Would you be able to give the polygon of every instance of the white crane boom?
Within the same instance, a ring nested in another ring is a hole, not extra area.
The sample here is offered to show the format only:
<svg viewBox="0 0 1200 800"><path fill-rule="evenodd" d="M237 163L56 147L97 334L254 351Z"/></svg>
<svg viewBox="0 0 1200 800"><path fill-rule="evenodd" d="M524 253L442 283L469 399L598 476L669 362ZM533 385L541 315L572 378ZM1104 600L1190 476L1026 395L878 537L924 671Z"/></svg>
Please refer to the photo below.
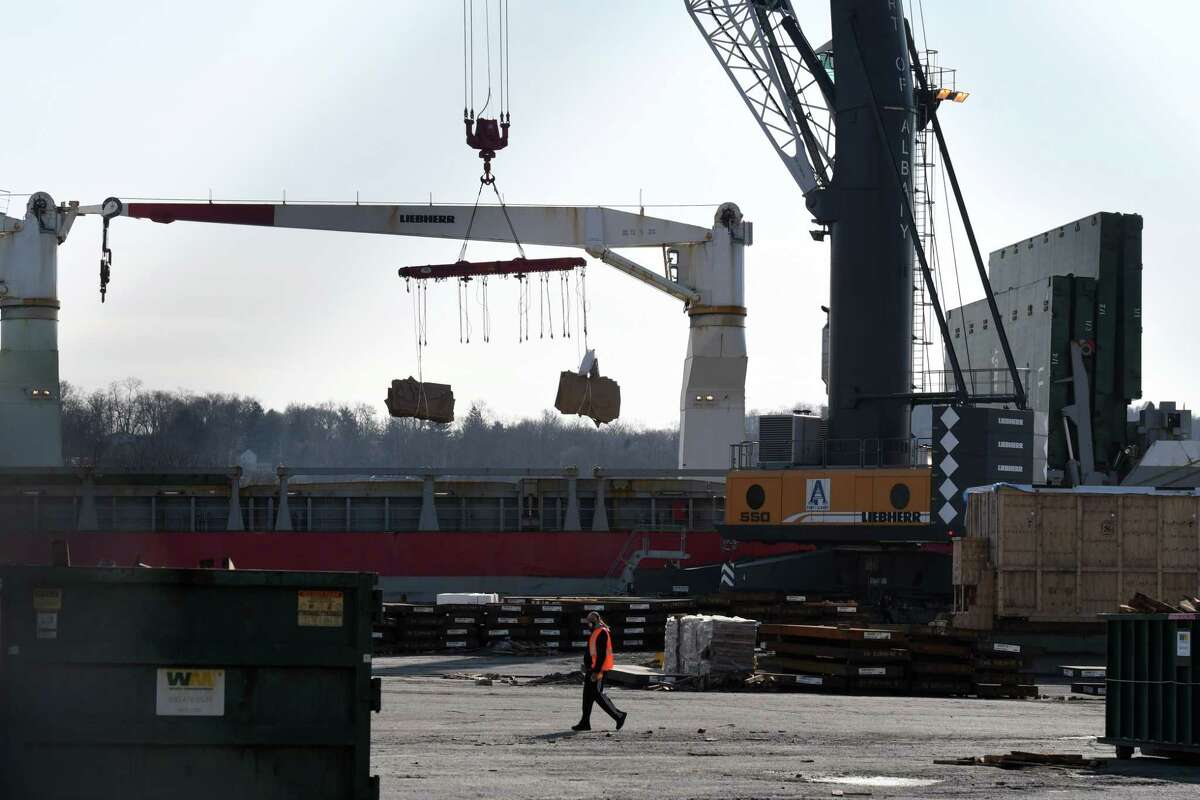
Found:
<svg viewBox="0 0 1200 800"><path fill-rule="evenodd" d="M684 303L689 316L690 331L680 401L680 467L719 469L728 465L729 446L744 439L744 391L746 368L743 248L752 242L752 228L732 202L719 206L711 229L602 207L401 205L167 202L123 202L113 197L95 206L55 206L49 196L40 192L32 198L26 220L5 219L0 231L0 298L4 313L0 334L0 410L12 410L0 415L0 466L60 466L61 436L57 351L57 251L76 215L103 215L106 231L111 220L122 216L161 222L198 222L494 242L512 241L514 229L524 244L578 248ZM642 267L613 248L666 247L675 253L676 274L668 275ZM13 343L20 352L12 358Z"/></svg>

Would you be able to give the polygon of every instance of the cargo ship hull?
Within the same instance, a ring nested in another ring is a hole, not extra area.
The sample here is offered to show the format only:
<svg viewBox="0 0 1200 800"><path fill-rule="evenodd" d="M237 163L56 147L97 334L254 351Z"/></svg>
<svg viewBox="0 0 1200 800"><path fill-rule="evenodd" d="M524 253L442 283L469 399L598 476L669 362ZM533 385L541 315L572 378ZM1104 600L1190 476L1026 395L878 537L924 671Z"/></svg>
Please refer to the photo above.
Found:
<svg viewBox="0 0 1200 800"><path fill-rule="evenodd" d="M378 573L386 599L422 600L446 591L483 591L507 594L613 594L629 589L625 568L632 553L631 541L642 547L644 537L621 532L572 532L566 531L498 532L458 531L388 533L378 532L171 532L78 532L60 535L34 534L9 534L0 539L0 564L48 564L55 542L66 542L73 565L131 566L140 563L157 567L187 568L203 564L247 569L365 571ZM725 549L719 535L710 531L684 534L687 559L678 559L679 566L690 567L721 563L726 560L795 552L796 546L739 544L736 550ZM659 551L679 546L681 535L673 533L646 534L650 546ZM642 570L658 569L677 562L647 557L635 566Z"/></svg>

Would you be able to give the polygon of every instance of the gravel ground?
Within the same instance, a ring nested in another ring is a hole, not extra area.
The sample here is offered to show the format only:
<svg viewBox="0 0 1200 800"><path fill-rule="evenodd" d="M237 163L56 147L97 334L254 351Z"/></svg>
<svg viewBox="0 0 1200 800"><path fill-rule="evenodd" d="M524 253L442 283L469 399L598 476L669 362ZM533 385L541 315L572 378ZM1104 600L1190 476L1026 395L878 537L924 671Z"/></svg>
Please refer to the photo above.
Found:
<svg viewBox="0 0 1200 800"><path fill-rule="evenodd" d="M761 693L702 693L609 689L615 704L630 714L625 729L616 733L604 712L595 708L592 732L575 734L568 727L578 720L580 689L577 685L522 685L528 678L575 669L578 658L433 656L376 659L374 672L383 677L383 712L373 719L372 771L381 777L383 798L590 798L721 798L818 798L839 797L910 798L1093 797L1177 799L1200 797L1200 768L1147 757L1117 763L1111 747L1095 743L1105 724L1103 700L984 700ZM1111 759L1102 771L1049 768L1016 770L934 765L933 760L1007 752L1014 750L1079 754ZM458 677L491 672L518 677L518 685L481 686ZM1064 687L1047 686L1043 692L1062 698Z"/></svg>

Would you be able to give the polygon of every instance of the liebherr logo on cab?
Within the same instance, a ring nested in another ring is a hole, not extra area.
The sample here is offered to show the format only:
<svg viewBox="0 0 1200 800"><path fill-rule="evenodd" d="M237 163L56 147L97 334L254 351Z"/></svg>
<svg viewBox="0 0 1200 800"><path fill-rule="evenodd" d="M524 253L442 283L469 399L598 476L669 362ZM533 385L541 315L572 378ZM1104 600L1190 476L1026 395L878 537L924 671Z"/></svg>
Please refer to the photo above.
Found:
<svg viewBox="0 0 1200 800"><path fill-rule="evenodd" d="M428 223L451 224L455 223L455 215L435 215L413 214L399 215L398 221L404 223Z"/></svg>
<svg viewBox="0 0 1200 800"><path fill-rule="evenodd" d="M920 512L902 511L892 511L888 512L861 512L861 521L865 523L918 523L922 521Z"/></svg>

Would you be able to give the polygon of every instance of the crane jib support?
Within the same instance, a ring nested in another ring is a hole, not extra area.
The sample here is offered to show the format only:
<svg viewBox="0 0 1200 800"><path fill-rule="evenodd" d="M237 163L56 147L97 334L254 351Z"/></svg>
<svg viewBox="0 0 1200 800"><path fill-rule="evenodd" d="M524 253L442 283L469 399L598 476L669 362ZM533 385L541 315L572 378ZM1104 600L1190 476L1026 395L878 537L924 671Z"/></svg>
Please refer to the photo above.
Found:
<svg viewBox="0 0 1200 800"><path fill-rule="evenodd" d="M821 149L805 116L803 103L795 91L795 79L782 56L774 35L766 9L760 6L754 6L761 32L769 44L768 51L780 79L781 85L792 110L793 115L799 125L801 134L808 152L813 170L822 186L828 186L829 177L825 169ZM826 94L826 99L831 98L831 94Z"/></svg>
<svg viewBox="0 0 1200 800"><path fill-rule="evenodd" d="M951 343L949 329L932 276L920 238L914 232L911 236L922 272L938 322L939 328L945 342ZM853 33L854 54L863 68L867 89L870 95L870 104L877 133L882 143L886 141L885 129L878 105L876 92L865 64L861 50L861 39L857 20L851 19L851 29ZM968 402L967 388L957 356L952 345L947 349L956 386L956 394L960 402L964 403ZM903 189L904 180L894 154L889 148L884 147L892 167L892 173L899 186ZM911 196L901 190L907 216L911 220L915 218L913 211Z"/></svg>
<svg viewBox="0 0 1200 800"><path fill-rule="evenodd" d="M1027 395L1019 374L1003 322L1001 318L989 278L986 271L957 177L936 111L937 105L936 101L930 104L929 116L955 197L985 294L995 329L997 333L1010 375L1017 404L1020 409L1027 409ZM922 90L928 92L928 83L919 59L911 29L906 19L905 26L907 45L915 74Z"/></svg>

